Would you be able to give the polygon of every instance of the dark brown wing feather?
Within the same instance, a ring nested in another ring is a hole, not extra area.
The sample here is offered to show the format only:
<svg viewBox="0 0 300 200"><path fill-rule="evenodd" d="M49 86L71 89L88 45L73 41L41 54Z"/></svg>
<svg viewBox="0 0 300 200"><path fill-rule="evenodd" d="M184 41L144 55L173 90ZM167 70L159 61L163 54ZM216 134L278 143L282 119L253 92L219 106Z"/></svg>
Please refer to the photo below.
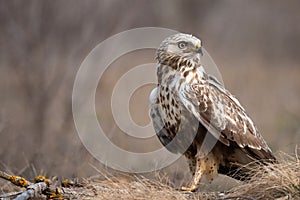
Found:
<svg viewBox="0 0 300 200"><path fill-rule="evenodd" d="M216 137L217 136L222 143L228 146L232 146L234 148L239 147L250 157L254 159L270 159L275 160L270 149L255 126L251 118L247 114L237 99L218 82L213 77L207 76L206 83L206 89L203 91L203 84L201 87L193 86L186 84L181 92L183 93L180 97L185 107L193 113L196 118ZM203 105L207 105L205 109L203 109Z"/></svg>

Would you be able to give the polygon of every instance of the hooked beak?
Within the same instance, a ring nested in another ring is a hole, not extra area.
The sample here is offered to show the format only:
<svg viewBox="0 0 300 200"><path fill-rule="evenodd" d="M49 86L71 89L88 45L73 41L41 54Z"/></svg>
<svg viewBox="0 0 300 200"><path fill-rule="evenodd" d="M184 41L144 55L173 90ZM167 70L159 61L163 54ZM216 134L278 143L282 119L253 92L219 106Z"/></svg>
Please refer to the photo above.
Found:
<svg viewBox="0 0 300 200"><path fill-rule="evenodd" d="M203 57L203 47L202 46L198 48L197 53L200 53Z"/></svg>

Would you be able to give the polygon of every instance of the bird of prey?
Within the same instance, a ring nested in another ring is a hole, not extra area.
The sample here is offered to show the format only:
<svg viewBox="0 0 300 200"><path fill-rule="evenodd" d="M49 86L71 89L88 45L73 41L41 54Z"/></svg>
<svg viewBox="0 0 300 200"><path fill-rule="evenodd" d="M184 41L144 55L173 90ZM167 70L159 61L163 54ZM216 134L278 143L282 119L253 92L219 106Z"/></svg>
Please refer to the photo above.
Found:
<svg viewBox="0 0 300 200"><path fill-rule="evenodd" d="M190 170L193 175L193 179L188 187L182 187L181 190L191 191L195 191L199 186L200 179L205 175L211 182L218 173L227 175L237 179L242 180L247 177L249 168L241 167L253 163L258 163L263 164L269 162L275 162L276 159L249 116L236 98L213 76L207 73L201 63L201 57L203 54L203 48L200 39L188 34L178 33L167 38L162 42L156 53L157 65L157 73L158 83L156 88L154 88L150 95L150 114L155 131L160 141L167 149L173 153L182 153L187 158Z"/></svg>

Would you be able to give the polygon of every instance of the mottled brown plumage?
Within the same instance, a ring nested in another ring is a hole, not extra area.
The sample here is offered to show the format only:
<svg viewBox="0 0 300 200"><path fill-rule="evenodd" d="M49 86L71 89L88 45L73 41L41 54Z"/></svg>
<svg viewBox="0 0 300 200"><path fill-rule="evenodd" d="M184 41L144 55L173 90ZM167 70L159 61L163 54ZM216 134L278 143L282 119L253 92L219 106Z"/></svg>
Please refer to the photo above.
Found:
<svg viewBox="0 0 300 200"><path fill-rule="evenodd" d="M205 72L204 68L201 64L201 56L202 52L201 41L197 38L193 36L181 33L169 37L163 41L157 52L158 68L157 66L158 86L151 92L150 99L150 112L154 127L158 137L162 144L170 151L174 153L182 153L187 157L190 169L193 174L193 180L189 187L182 187L183 190L193 191L197 189L201 178L205 174L210 181L219 173L225 174L240 180L246 178L248 168L241 168L241 166L253 163L257 163L271 162L276 160L271 151L255 126L253 122L237 99L217 81L217 79Z"/></svg>

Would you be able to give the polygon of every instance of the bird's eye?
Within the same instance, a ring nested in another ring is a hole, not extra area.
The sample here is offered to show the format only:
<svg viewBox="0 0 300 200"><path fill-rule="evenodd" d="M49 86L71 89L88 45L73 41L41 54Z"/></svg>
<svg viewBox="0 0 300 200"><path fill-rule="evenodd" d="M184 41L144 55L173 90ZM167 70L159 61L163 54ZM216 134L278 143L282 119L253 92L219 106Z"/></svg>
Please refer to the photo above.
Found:
<svg viewBox="0 0 300 200"><path fill-rule="evenodd" d="M185 48L187 45L187 43L183 41L182 41L178 43L178 47L181 49Z"/></svg>

